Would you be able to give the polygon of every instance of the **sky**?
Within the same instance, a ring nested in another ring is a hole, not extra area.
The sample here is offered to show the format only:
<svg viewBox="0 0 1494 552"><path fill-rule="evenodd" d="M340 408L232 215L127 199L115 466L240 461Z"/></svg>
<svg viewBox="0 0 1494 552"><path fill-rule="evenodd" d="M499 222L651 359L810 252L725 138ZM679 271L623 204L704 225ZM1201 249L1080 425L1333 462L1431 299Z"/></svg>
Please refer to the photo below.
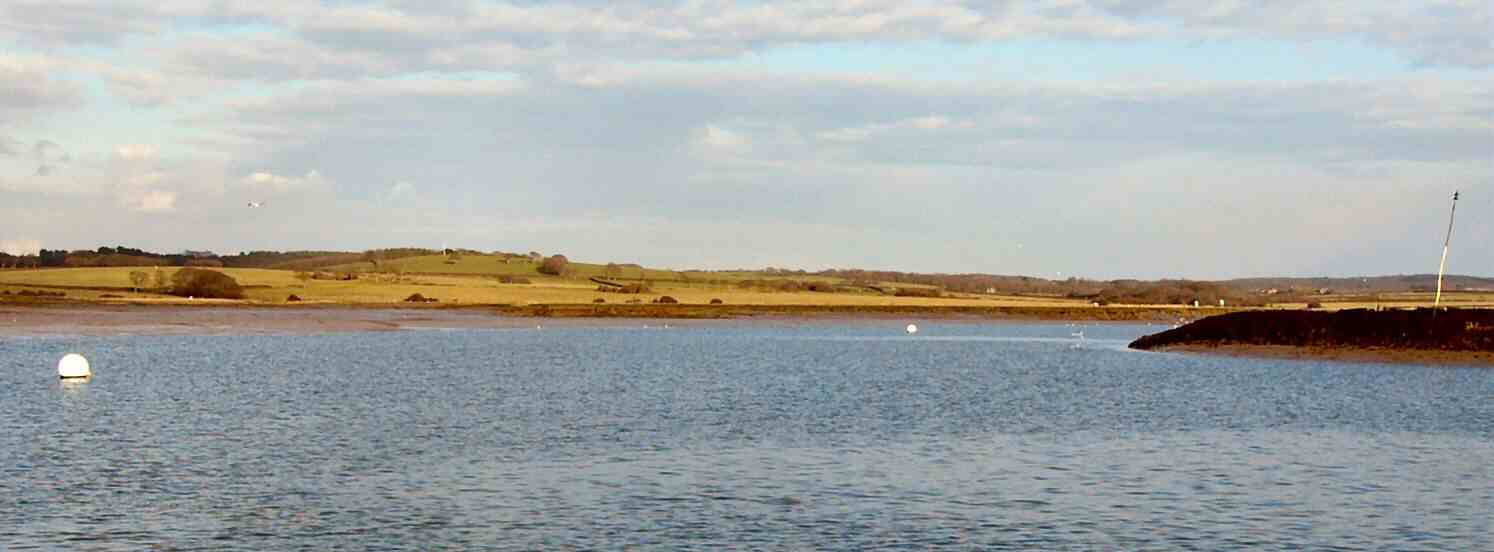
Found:
<svg viewBox="0 0 1494 552"><path fill-rule="evenodd" d="M158 251L343 250L412 246L562 253L575 260L633 262L672 268L851 268L1101 278L1198 278L1435 273L1454 189L1462 191L1448 272L1494 276L1494 11L1486 0L1393 2L1187 0L913 1L385 1L8 0L0 5L0 251L124 245Z"/></svg>

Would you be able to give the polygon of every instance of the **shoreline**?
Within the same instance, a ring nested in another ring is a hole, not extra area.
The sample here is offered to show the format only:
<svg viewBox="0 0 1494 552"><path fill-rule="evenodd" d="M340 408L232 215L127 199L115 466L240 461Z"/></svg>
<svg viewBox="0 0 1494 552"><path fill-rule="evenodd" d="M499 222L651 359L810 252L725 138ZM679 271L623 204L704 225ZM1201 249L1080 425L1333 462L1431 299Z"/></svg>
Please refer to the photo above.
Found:
<svg viewBox="0 0 1494 552"><path fill-rule="evenodd" d="M1446 365L1494 367L1494 351L1458 351L1427 349L1360 348L1344 347L1303 347L1288 345L1268 345L1233 343L1205 344L1193 343L1161 346L1147 350L1154 352L1192 354L1244 358L1263 358L1297 360L1320 360L1350 362L1368 362L1392 364Z"/></svg>
<svg viewBox="0 0 1494 552"><path fill-rule="evenodd" d="M1360 309L1331 312L1305 311L1238 312L1202 319L1186 325L1136 339L1128 346L1133 349L1276 358L1309 359L1440 365L1451 364L1494 366L1494 309L1429 309L1412 310L1376 310Z"/></svg>
<svg viewBox="0 0 1494 552"><path fill-rule="evenodd" d="M1087 309L1027 307L885 307L877 308L803 305L515 305L397 305L329 304L283 305L202 301L195 304L101 303L78 301L48 301L44 302L0 302L0 336L75 335L204 335L265 334L300 335L324 333L437 329L519 329L545 325L565 327L633 325L651 320L676 324L857 322L922 321L985 323L1015 322L1176 323L1181 315L1204 316L1170 309L1127 308Z"/></svg>

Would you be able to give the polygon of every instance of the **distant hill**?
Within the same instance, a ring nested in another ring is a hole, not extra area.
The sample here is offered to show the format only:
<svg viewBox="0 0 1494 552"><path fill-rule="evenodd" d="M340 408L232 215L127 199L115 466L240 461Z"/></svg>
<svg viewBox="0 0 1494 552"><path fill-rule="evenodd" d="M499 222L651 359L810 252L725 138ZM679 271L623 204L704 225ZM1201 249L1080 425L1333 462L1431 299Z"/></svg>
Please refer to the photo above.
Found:
<svg viewBox="0 0 1494 552"><path fill-rule="evenodd" d="M1310 291L1325 290L1342 293L1375 292L1430 291L1436 289L1437 279L1436 274L1415 274L1365 277L1320 277L1298 278L1276 277L1246 278L1228 280L1221 282L1232 287L1255 290L1265 290L1269 289ZM1494 291L1494 278L1488 278L1459 275L1446 275L1444 279L1444 290Z"/></svg>

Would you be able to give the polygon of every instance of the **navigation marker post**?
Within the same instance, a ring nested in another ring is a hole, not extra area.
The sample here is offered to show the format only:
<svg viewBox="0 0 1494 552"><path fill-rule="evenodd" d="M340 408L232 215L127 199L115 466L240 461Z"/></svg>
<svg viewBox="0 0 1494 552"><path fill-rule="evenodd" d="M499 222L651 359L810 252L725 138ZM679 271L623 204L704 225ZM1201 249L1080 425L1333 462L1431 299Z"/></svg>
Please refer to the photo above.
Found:
<svg viewBox="0 0 1494 552"><path fill-rule="evenodd" d="M1445 267L1448 254L1456 209L1456 203L1459 198L1459 192L1455 191L1452 197L1452 205L1450 213L1449 223L1439 268L1437 283L1436 293L1434 297L1434 316L1436 311L1440 306L1440 299L1442 292Z"/></svg>

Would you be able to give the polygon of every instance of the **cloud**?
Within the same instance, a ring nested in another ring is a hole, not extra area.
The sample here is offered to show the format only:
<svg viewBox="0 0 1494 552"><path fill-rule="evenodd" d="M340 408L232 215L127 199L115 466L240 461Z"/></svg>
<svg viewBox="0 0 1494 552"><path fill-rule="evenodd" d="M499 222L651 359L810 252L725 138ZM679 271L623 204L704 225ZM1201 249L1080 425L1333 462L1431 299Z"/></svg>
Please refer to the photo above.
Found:
<svg viewBox="0 0 1494 552"><path fill-rule="evenodd" d="M125 144L115 147L115 153L116 157L121 160L127 162L143 162L155 160L159 154L159 149L156 145L142 144Z"/></svg>
<svg viewBox="0 0 1494 552"><path fill-rule="evenodd" d="M49 140L39 140L32 145L30 157L37 165L33 173L33 177L46 177L55 173L61 165L65 165L71 162L71 155L58 144Z"/></svg>
<svg viewBox="0 0 1494 552"><path fill-rule="evenodd" d="M103 76L110 84L110 89L134 106L153 107L169 103L180 97L192 95L201 85L188 78L180 78L170 79L160 72L141 68L123 69L110 64L89 64L89 68L95 73Z"/></svg>
<svg viewBox="0 0 1494 552"><path fill-rule="evenodd" d="M412 201L417 198L417 189L413 183L406 181L400 181L393 184L387 189L379 195L379 201L388 204L404 204Z"/></svg>
<svg viewBox="0 0 1494 552"><path fill-rule="evenodd" d="M743 58L746 54L788 47L853 43L910 43L997 44L1017 40L1107 42L1271 40L1307 44L1327 41L1362 44L1397 53L1416 65L1486 69L1494 64L1487 31L1494 22L1488 3L1451 0L1415 3L1344 3L1331 0L1309 0L1292 3L1159 0L1068 0L1060 2L997 3L950 0L915 3L880 0L823 3L711 0L672 5L636 0L600 3L581 0L554 2L436 2L413 4L265 2L251 3L163 3L135 0L108 2L17 0L0 7L0 17L9 22L0 32L17 43L43 45L118 44L125 36L144 39L139 66L124 68L98 62L78 69L104 75L116 91L140 106L169 103L180 87L200 89L209 78L225 83L389 77L408 73L508 71L537 75L575 65ZM156 40L166 30L176 31L169 42Z"/></svg>
<svg viewBox="0 0 1494 552"><path fill-rule="evenodd" d="M153 212L167 212L175 210L177 197L175 192L163 190L145 190L136 195L125 196L123 203L129 208L140 211Z"/></svg>
<svg viewBox="0 0 1494 552"><path fill-rule="evenodd" d="M697 131L695 142L697 146L708 152L720 152L739 153L747 151L752 146L750 141L746 136L714 124L708 124Z"/></svg>
<svg viewBox="0 0 1494 552"><path fill-rule="evenodd" d="M43 243L39 240L26 238L18 239L0 239L0 252L15 256L28 255L37 255Z"/></svg>
<svg viewBox="0 0 1494 552"><path fill-rule="evenodd" d="M298 79L355 78L373 76L388 76L419 68L399 61L397 52L384 53L324 47L303 39L270 33L251 37L199 35L188 39L172 51L169 68L175 74L212 75L222 79L252 81L274 81Z"/></svg>
<svg viewBox="0 0 1494 552"><path fill-rule="evenodd" d="M158 32L169 19L169 15L150 2L126 0L101 4L80 0L13 0L0 5L0 18L8 23L0 28L0 36L9 35L13 40L38 45L53 45L77 42L86 43L112 43L127 35Z"/></svg>
<svg viewBox="0 0 1494 552"><path fill-rule="evenodd" d="M820 139L833 142L862 142L877 137L893 133L911 131L923 133L953 129L972 129L976 125L970 121L954 121L946 117L937 115L929 115L885 123L880 123L822 131L815 135Z"/></svg>
<svg viewBox="0 0 1494 552"><path fill-rule="evenodd" d="M0 54L0 125L5 125L29 118L44 111L75 107L82 103L84 96L83 88L75 83L54 78L55 74L64 67L58 60L45 57Z"/></svg>
<svg viewBox="0 0 1494 552"><path fill-rule="evenodd" d="M330 187L330 183L317 171L313 170L300 177L287 177L265 172L255 172L241 179L238 184L257 197L268 197L285 195L292 193L314 191L327 191Z"/></svg>
<svg viewBox="0 0 1494 552"><path fill-rule="evenodd" d="M1486 2L1459 0L1438 0L1410 3L1388 2L1360 2L1349 5L1331 0L1312 0L1288 3L1167 0L1107 1L1107 11L1118 17L1133 19L1157 18L1176 22L1176 32L1184 36L1209 37L1274 37L1301 41L1355 39L1400 52L1420 64L1480 68L1494 67L1494 49L1489 46L1488 29L1494 26L1494 9Z"/></svg>
<svg viewBox="0 0 1494 552"><path fill-rule="evenodd" d="M603 260L624 250L676 265L708 256L721 262L1075 273L1095 265L1119 275L1400 267L1390 252L1377 257L1355 241L1371 235L1389 252L1413 242L1353 214L1412 228L1418 220L1383 205L1413 205L1434 186L1487 186L1494 178L1488 159L1494 120L1487 3L1197 2L1154 0L1011 2L861 0L824 3L712 0L667 4L638 0L533 2L111 2L17 0L0 5L0 43L17 45L0 56L0 214L12 231L49 240L91 235L49 223L49 217L89 218L95 235L136 235L168 242L188 224L201 239L251 247L377 247L403 236L469 238L478 247L563 249ZM1059 82L1007 71L1014 56L1033 65L1069 62L1074 51L1125 44L1185 58L1191 44L1238 46L1242 54L1304 46L1346 50L1335 61L1376 65L1372 76L1275 78L1270 60L1245 59L1238 74L1105 76ZM989 61L953 78L881 68L864 49L905 57L916 51L959 52ZM1285 254L1272 249L1303 234L1321 238ZM1103 258L1103 263L1066 265L1070 251ZM274 209L245 210L242 203L268 198ZM1216 245L1227 241L1242 254L1232 258ZM495 237L493 225L523 229ZM43 135L58 148L33 146Z"/></svg>

